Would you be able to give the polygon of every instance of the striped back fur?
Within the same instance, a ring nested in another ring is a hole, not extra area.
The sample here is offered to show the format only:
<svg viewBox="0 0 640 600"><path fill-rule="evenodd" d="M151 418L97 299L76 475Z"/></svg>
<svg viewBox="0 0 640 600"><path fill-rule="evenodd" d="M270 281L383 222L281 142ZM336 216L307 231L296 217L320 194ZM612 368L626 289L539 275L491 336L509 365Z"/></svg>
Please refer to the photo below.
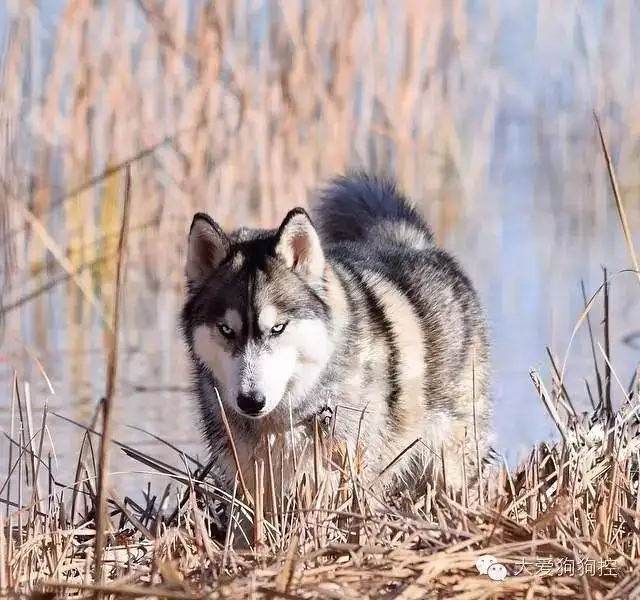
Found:
<svg viewBox="0 0 640 600"><path fill-rule="evenodd" d="M378 415L370 420L381 440L373 446L393 449L377 461L376 468L381 469L415 441L420 439L388 475L416 484L431 476L426 466L439 467L444 463L450 483L459 488L464 480L473 481L478 471L477 459L485 457L490 442L489 353L488 333L483 308L470 280L458 262L450 253L436 246L430 229L411 202L398 190L393 180L358 173L336 179L322 191L312 213L314 223L321 236L327 258L346 295L351 321L344 331L343 347L348 357L344 362L358 365L369 388L375 386L376 391L368 396L379 401ZM364 360L356 353L367 352Z"/></svg>

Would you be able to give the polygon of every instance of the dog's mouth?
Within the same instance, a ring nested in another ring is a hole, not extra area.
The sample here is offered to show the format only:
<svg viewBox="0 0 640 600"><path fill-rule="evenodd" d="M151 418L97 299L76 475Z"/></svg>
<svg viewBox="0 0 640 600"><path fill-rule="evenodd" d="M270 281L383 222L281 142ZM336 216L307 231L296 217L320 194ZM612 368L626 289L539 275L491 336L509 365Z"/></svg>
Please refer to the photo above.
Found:
<svg viewBox="0 0 640 600"><path fill-rule="evenodd" d="M251 421L260 421L264 420L268 418L271 412L264 411L266 412L251 413L249 412L239 411L240 415L245 418Z"/></svg>
<svg viewBox="0 0 640 600"><path fill-rule="evenodd" d="M280 405L273 406L253 407L242 407L237 402L234 407L237 414L248 421L255 422L259 422L267 420L278 422L284 420L284 415L280 413L282 412L277 410Z"/></svg>
<svg viewBox="0 0 640 600"><path fill-rule="evenodd" d="M259 426L261 431L280 432L287 431L291 428L308 427L310 435L313 435L316 424L321 434L328 434L331 430L334 417L334 410L328 405L323 406L311 413L297 413L297 411L289 411L289 407L279 404L270 410L257 413L242 413L239 409L238 412L248 421ZM281 410L276 410L280 407Z"/></svg>

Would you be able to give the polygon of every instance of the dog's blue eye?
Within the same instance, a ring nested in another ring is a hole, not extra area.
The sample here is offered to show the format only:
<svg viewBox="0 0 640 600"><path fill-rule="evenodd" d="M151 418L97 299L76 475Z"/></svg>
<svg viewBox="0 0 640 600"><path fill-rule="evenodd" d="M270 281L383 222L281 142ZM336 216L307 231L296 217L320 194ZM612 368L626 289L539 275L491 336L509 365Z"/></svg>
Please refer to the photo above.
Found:
<svg viewBox="0 0 640 600"><path fill-rule="evenodd" d="M289 322L283 322L283 323L276 325L271 328L270 333L273 336L277 336L283 333L288 323Z"/></svg>
<svg viewBox="0 0 640 600"><path fill-rule="evenodd" d="M217 325L217 326L220 332L225 338L229 339L233 339L235 336L235 332L229 327L225 324L221 323Z"/></svg>

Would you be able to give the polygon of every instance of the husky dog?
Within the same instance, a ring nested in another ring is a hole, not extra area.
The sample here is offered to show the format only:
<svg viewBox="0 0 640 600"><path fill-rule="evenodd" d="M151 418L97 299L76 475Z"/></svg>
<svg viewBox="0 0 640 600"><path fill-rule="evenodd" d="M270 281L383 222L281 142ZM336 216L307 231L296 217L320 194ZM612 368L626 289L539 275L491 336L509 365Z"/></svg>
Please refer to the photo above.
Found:
<svg viewBox="0 0 640 600"><path fill-rule="evenodd" d="M189 234L186 267L187 298L181 314L181 325L192 367L203 432L224 479L233 482L237 461L247 481L254 480L254 461L268 456L263 440L276 433L286 440L273 458L279 460L312 439L310 424L327 410L333 413L332 437L354 455L360 447L370 479L388 490L398 484L416 486L442 476L456 490L475 479L490 442L489 343L483 308L469 279L452 255L435 245L430 229L392 180L359 173L333 179L321 192L311 214L298 207L290 211L276 230L242 229L227 233L207 214L195 213ZM276 475L283 473L285 486L294 481L294 469L278 463ZM232 434L236 458L230 450L228 431Z"/></svg>

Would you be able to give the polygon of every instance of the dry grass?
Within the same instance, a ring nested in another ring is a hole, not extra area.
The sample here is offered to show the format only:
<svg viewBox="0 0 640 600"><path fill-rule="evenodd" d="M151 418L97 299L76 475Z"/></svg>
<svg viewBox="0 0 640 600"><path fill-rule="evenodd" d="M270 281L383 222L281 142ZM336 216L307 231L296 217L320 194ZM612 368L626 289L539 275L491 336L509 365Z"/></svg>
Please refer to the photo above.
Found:
<svg viewBox="0 0 640 600"><path fill-rule="evenodd" d="M67 486L56 480L44 439L49 435L46 405L39 428L35 427L29 386L14 378L8 474L0 493L5 493L8 519L0 524L0 593L7 595L194 598L402 598L561 598L618 599L639 597L640 581L640 381L635 375L626 389L612 367L610 358L609 279L605 270L603 285L588 299L575 327L588 324L594 360L595 394L587 387L594 411L578 414L564 384L565 366L551 359L552 382L546 383L532 370L531 379L559 433L560 443L541 443L513 473L495 459L479 487L457 498L441 487L428 487L418 499L403 495L375 499L360 483L359 457L333 451L330 427L316 427L314 437L294 454L312 453L315 466L280 503L271 454L256 462L254 473L239 473L233 491L216 487L215 460L204 466L174 447L186 466L180 470L97 432L98 413L85 431L73 485ZM108 487L108 449L115 445L132 459L171 480L159 498L149 487L140 503ZM499 582L478 571L476 561L487 554L506 568L507 577ZM126 236L127 195L117 258L116 289L120 288ZM604 306L602 342L594 334L590 315L600 296ZM98 409L108 408L115 378L115 335L109 360L107 397ZM610 178L620 215L625 212L611 165ZM109 431L109 416L104 410L102 431ZM330 485L333 472L340 476L337 490ZM603 154L609 156L604 134L600 130ZM623 398L616 411L613 407L613 395ZM95 452L96 438L100 445L99 458ZM628 237L631 257L636 254ZM258 490L252 498L246 488Z"/></svg>
<svg viewBox="0 0 640 600"><path fill-rule="evenodd" d="M495 64L502 45L501 3L495 0L473 16L461 0L410 0L390 1L338 0L313 4L300 0L230 1L135 0L99 1L60 2L56 20L29 4L12 3L0 73L0 175L3 201L0 217L14 248L29 248L16 254L18 271L34 273L25 289L14 289L8 304L14 307L46 284L63 254L71 280L70 323L100 312L90 293L92 286L112 310L112 262L98 259L111 250L118 233L113 202L119 183L112 175L125 162L136 163L136 183L132 193L131 251L151 282L179 282L182 267L179 246L194 209L209 208L224 225L243 223L273 225L292 203L306 203L310 188L349 165L393 171L408 194L425 201L424 209L438 236L445 237L475 205L488 177L500 115L532 103L542 168L559 167L539 175L544 185L561 178L563 188L552 190L555 211L560 193L572 198L568 210L603 213L595 193L576 206L575 189L585 185L586 174L573 188L568 180L584 167L598 180L587 106L597 110L616 147L624 177L621 186L637 185L637 80L609 64L619 60L588 37L587 62L571 65L576 73L588 72L595 82L576 76L573 80L576 105L546 111L544 95L515 84L510 70ZM543 50L559 37L579 38L595 17L588 11L564 7L560 23L548 2L539 1L538 60L549 64ZM632 54L636 39L628 27L630 6L611 8L602 34ZM175 249L161 265L154 260L158 247ZM32 223L40 222L51 238L43 239ZM483 219L489 222L494 206L482 206Z"/></svg>
<svg viewBox="0 0 640 600"><path fill-rule="evenodd" d="M297 489L272 513L265 512L262 494L269 498L275 491L263 485L255 501L248 501L237 484L235 491L216 488L211 465L179 470L121 443L118 448L146 467L164 474L172 481L159 497L146 492L143 503L120 497L109 488L104 551L100 554L103 579L95 579L95 547L101 548L94 524L100 508L95 482L100 471L94 447L100 436L87 426L73 487L64 486L53 477L50 455L45 455L48 413L40 424L33 424L29 388L15 381L13 403L17 426L13 428L9 475L1 490L12 484L19 506L11 505L0 532L0 594L64 594L79 596L100 592L112 597L149 596L171 598L535 598L630 598L632 591L640 589L640 499L638 464L640 447L637 381L623 394L627 399L615 414L607 411L604 395L592 415L576 415L559 380L547 386L531 373L541 397L558 426L562 442L538 446L513 474L496 463L479 499L456 501L442 489L427 489L418 502L400 497L385 499L387 508L371 508L371 496L359 484L352 456L335 465L319 454L323 468L342 471L344 487L335 493L327 492L326 473L300 481ZM501 583L478 573L474 564L482 554L490 554L507 567L509 576ZM249 476L263 482L272 465L268 457ZM225 528L225 514L250 526ZM317 439L298 451L315 452ZM243 532L250 534L240 551ZM185 466L195 460L183 455Z"/></svg>
<svg viewBox="0 0 640 600"><path fill-rule="evenodd" d="M192 2L152 0L105 2L79 1L61 4L60 19L50 33L52 51L33 32L48 19L36 10L15 10L7 35L2 77L4 92L0 101L3 123L9 122L3 178L12 198L27 198L35 218L48 222L64 202L65 244L74 267L94 259L97 233L118 235L109 206L110 194L94 184L125 161L138 163L137 186L132 197L142 194L145 202L132 202L132 224L153 223L135 242L153 251L154 242L186 226L194 209L205 204L225 223L273 223L292 202L303 202L317 181L355 163L395 169L403 184L417 193L447 194L445 185L473 189L484 176L483 153L493 132L496 80L469 77L480 58L468 50L469 25L461 3L433 0L426 12L422 2L404 0L402 13L394 2L378 2L374 20L363 1L318 3L293 2ZM434 217L444 220L455 218L452 202L433 202ZM44 260L42 244L32 242L28 262L41 269ZM88 288L92 273L86 270L79 278ZM33 56L51 53L46 66ZM23 215L16 214L15 225L22 225ZM495 26L488 16L485 31ZM472 104L482 98L482 109Z"/></svg>
<svg viewBox="0 0 640 600"><path fill-rule="evenodd" d="M119 226L114 201L121 193L120 167L129 162L136 174L131 194L130 263L145 285L181 285L183 236L195 209L208 209L226 226L242 223L272 225L292 203L306 204L310 189L350 164L393 170L408 191L430 200L427 210L438 234L454 227L471 194L483 181L492 138L499 82L488 65L488 48L482 56L470 46L475 37L462 1L432 0L425 12L423 2L404 0L401 12L395 2L376 0L375 15L363 0L310 3L302 0L233 1L81 0L59 3L55 21L32 5L11 4L0 68L0 236L10 270L18 275L4 285L3 298L11 326L19 326L18 309L28 303L40 343L46 339L46 310L42 295L64 282L68 282L67 323L71 326L99 317L108 331L114 299L112 259ZM87 349L86 334L76 326L69 342L78 353ZM497 27L492 10L480 22L486 35ZM159 248L167 259L156 261Z"/></svg>
<svg viewBox="0 0 640 600"><path fill-rule="evenodd" d="M117 317L118 280L124 249L116 241L129 231L129 254L152 271L150 279L166 281L180 277L181 259L156 261L157 250L179 245L193 209L206 203L223 223L270 223L294 202L302 204L317 181L353 163L393 170L411 195L432 197L428 215L440 233L453 225L483 178L496 120L496 95L514 90L492 75L489 58L478 55L474 35L493 37L497 27L493 9L482 23L470 26L462 2L404 0L402 13L395 2L378 2L374 19L363 2L265 2L265 14L251 2L94 2L79 0L63 5L61 24L52 32L52 61L45 70L26 59L39 54L33 32L41 23L33 6L14 15L2 62L0 227L5 278L17 267L32 288L5 303L5 310L18 308L63 281L70 281L69 322L83 322L91 308L103 318L108 345L116 353L112 314ZM595 387L587 389L595 410L585 418L577 413L563 384L564 365L552 364L553 380L545 383L533 372L532 380L559 431L561 442L537 446L513 474L497 464L478 499L454 499L443 490L428 489L421 499L387 498L387 510L372 509L372 497L359 485L354 456L334 465L320 452L318 465L344 472L344 489L329 494L324 471L305 481L271 515L264 510L274 491L269 485L253 502L243 496L240 480L235 490L216 489L212 468L174 449L186 466L179 470L122 443L101 444L98 416L87 426L72 485L55 478L47 406L40 423L34 423L30 386L16 377L12 385L7 476L0 489L0 589L0 597L70 595L241 598L631 598L640 587L640 523L638 382L623 387L610 362L607 310L602 344L592 337ZM120 497L107 481L109 448L115 448L171 481L162 494L143 493L143 501ZM121 227L118 206L124 163L134 166L130 227ZM491 554L508 568L508 578L500 583L477 573L475 562L481 554ZM637 257L607 152L615 202L633 263ZM609 90L620 87L609 72L596 104L599 113L611 101ZM623 137L633 146L639 132L637 119L623 119ZM248 529L226 529L221 511L252 523ZM265 481L269 458L243 477ZM249 534L247 551L231 547L244 531ZM595 295L578 322L590 326ZM262 28L263 43L251 44L251 31ZM54 262L62 268L62 276L46 278ZM611 396L623 398L613 413ZM608 307L608 285L599 290ZM620 152L633 166L634 152ZM59 231L51 222L62 211ZM626 10L612 11L623 23ZM316 438L305 451L317 450Z"/></svg>

